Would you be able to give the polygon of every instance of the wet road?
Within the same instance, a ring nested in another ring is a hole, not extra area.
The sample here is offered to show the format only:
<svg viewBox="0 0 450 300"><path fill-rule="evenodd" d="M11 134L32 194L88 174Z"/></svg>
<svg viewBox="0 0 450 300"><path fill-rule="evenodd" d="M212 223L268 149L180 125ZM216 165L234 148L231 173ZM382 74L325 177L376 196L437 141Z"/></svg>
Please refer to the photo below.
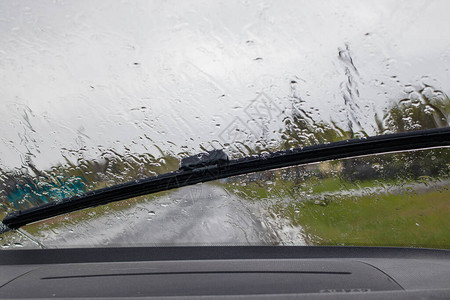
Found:
<svg viewBox="0 0 450 300"><path fill-rule="evenodd" d="M48 233L45 238L40 241L48 247L94 246L181 245L269 245L280 244L280 237L270 222L261 218L261 210L258 206L227 192L221 187L209 184L200 184L193 186L181 188L163 197L136 206L121 212L115 212L84 223L77 224L71 228L58 229Z"/></svg>
<svg viewBox="0 0 450 300"><path fill-rule="evenodd" d="M135 205L121 211L115 211L96 217L88 222L73 220L72 224L47 230L42 230L35 239L48 247L120 246L206 245L306 245L302 228L293 226L288 219L270 214L266 207L270 207L269 200L251 202L229 193L220 186L212 184L199 184L171 191L167 195ZM429 182L398 186L382 186L370 188L345 190L336 192L326 192L310 196L309 200L315 200L320 201L336 195L347 196L359 196L386 193L401 193L412 190L425 191L448 186L449 180L441 180L433 183ZM37 247L36 243L30 243L30 239L22 238L16 243L21 247ZM289 202L293 199L280 199Z"/></svg>

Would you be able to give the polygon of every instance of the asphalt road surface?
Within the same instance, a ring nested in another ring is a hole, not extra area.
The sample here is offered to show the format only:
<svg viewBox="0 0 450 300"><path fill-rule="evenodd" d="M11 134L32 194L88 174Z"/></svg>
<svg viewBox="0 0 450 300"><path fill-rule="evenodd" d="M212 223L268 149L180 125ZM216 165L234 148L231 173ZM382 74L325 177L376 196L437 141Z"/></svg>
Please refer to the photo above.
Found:
<svg viewBox="0 0 450 300"><path fill-rule="evenodd" d="M152 246L173 245L276 245L281 244L280 235L277 231L277 227L263 218L257 204L249 202L229 193L219 186L208 184L201 184L178 189L160 198L130 208L119 212L112 212L89 221L74 223L70 226L49 231L37 239L43 244L48 247L99 246L135 246L148 245Z"/></svg>

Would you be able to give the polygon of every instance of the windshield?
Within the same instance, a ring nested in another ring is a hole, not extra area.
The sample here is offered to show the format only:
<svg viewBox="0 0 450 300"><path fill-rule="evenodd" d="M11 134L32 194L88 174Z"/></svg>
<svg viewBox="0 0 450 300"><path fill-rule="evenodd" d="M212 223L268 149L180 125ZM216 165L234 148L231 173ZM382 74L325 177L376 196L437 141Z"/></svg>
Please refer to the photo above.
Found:
<svg viewBox="0 0 450 300"><path fill-rule="evenodd" d="M0 216L92 191L177 170L183 158L217 149L222 150L230 160L283 150L359 138L448 127L450 108L449 90L450 38L446 31L450 24L447 14L450 4L445 1L231 1L88 1L66 2L4 1L0 3L0 102ZM63 247L153 245L351 245L404 246L450 248L449 197L449 149L441 148L340 159L240 175L129 199L79 211L34 223L0 236L0 247L7 250L22 247Z"/></svg>

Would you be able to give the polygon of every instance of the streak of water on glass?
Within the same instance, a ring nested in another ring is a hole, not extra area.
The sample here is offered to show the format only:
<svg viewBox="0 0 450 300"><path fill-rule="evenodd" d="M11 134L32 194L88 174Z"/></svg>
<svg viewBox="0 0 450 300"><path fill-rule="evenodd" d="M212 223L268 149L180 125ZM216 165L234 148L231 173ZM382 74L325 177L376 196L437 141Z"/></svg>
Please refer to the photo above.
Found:
<svg viewBox="0 0 450 300"><path fill-rule="evenodd" d="M0 112L0 217L11 211L27 208L116 184L177 170L181 158L208 150L223 149L233 158L290 148L367 136L449 126L450 101L449 96L450 39L445 30L450 24L446 13L450 7L445 1L283 1L227 1L222 3L198 0L184 3L165 1L90 2L86 1L48 3L23 0L0 2L0 98L4 108ZM218 204L222 221L239 229L226 236L239 243L267 243L311 242L317 240L298 219L288 219L292 214L301 215L300 199L310 198L316 206L329 207L327 199L337 197L337 191L320 191L320 185L339 185L345 194L355 196L375 196L385 191L396 194L399 188L388 180L379 180L370 186L360 177L378 174L394 177L392 169L376 159L372 161L358 160L319 165L321 173L339 177L344 169L353 182L349 188L348 180L322 182L322 175L309 176L305 187L299 185L302 169L267 177L263 185L266 193L279 195L267 198L265 204L244 205L244 216L240 205L261 196L250 177L241 177L238 187L227 194L215 186L208 197L197 188L186 188L187 198L176 192L149 198L150 206L142 209L147 224L162 218L159 210L175 211L179 223L185 216L197 214L191 207L204 211L209 205L196 205L196 199L217 197L235 207L228 213ZM137 200L76 214L72 217L57 217L69 231L62 233L53 222L40 224L42 240L54 241L56 236L63 236L59 246L75 240L76 228L94 233L98 225L123 238L125 230L140 227L133 223L116 226L116 222L123 222L142 204ZM401 191L426 189L430 186L445 190L447 179L435 182L445 172L437 167L415 178L416 184L405 183ZM0 241L6 248L16 243L27 245L22 236L8 233L9 242ZM159 240L169 244L176 231L172 224ZM112 238L100 238L87 244L119 243ZM394 157L395 163L403 161L407 167L415 164L405 157ZM435 160L448 167L439 154ZM283 207L288 198L295 206ZM280 181L288 186L280 190ZM141 242L154 243L145 237Z"/></svg>

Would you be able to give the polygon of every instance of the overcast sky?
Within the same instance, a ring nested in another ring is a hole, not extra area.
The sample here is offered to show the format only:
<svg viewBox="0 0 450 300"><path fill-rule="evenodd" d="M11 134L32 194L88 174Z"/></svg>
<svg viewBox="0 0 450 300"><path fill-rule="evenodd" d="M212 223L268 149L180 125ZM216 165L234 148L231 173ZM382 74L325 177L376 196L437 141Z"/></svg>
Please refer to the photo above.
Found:
<svg viewBox="0 0 450 300"><path fill-rule="evenodd" d="M373 113L382 111L391 100L399 99L406 85L426 82L449 93L450 41L449 1L253 1L247 0L203 1L0 1L0 168L19 168L27 155L42 169L63 161L62 156L72 152L87 158L97 158L111 149L119 153L142 153L155 151L154 145L178 153L185 150L199 152L199 144L225 138L221 134L237 118L248 124L248 106L262 91L281 111L290 106L293 87L290 82L296 80L296 95L304 100L303 107L319 118L346 123L343 89L350 75L360 95L353 100L361 108L357 112L365 129L373 133ZM349 57L356 68L347 74ZM276 127L279 122L272 115L268 121ZM339 59L339 50L346 50L344 59Z"/></svg>

